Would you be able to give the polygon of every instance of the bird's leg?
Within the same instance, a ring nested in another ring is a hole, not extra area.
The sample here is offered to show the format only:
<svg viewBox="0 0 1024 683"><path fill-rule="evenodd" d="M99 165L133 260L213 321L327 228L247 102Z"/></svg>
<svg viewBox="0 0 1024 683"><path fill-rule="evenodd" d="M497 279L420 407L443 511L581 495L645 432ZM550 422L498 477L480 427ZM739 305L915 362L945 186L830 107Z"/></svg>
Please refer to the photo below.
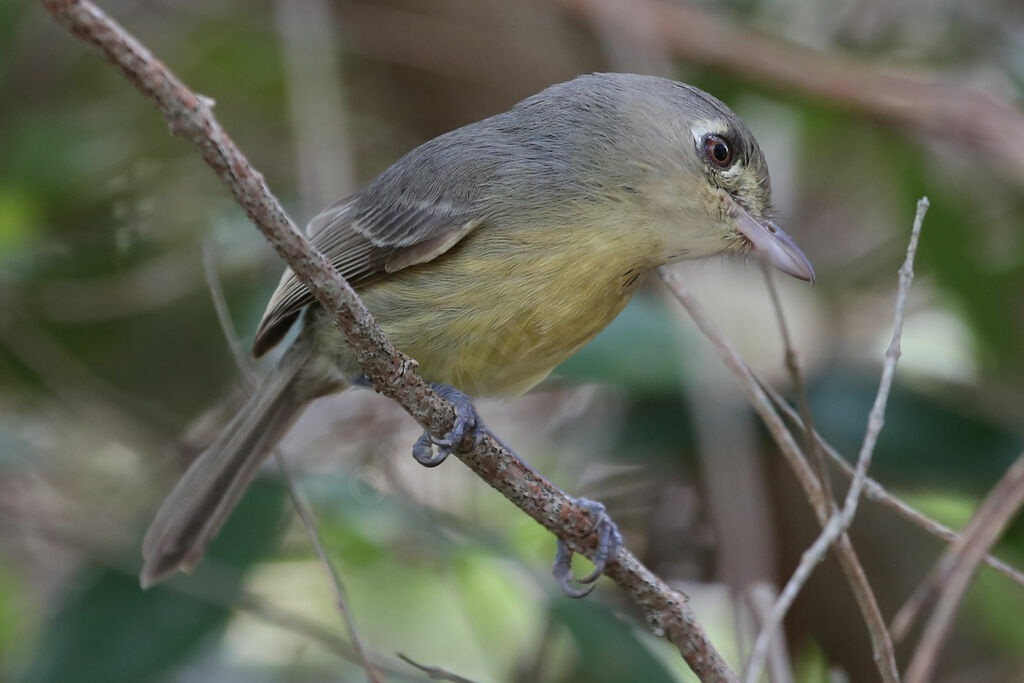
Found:
<svg viewBox="0 0 1024 683"><path fill-rule="evenodd" d="M413 458L424 467L435 467L441 464L450 454L456 450L468 435L476 434L485 429L469 396L450 385L431 383L432 388L440 395L452 403L455 408L456 416L452 429L441 438L434 437L426 430L413 446ZM433 453L436 445L437 453Z"/></svg>
<svg viewBox="0 0 1024 683"><path fill-rule="evenodd" d="M596 533L598 537L598 544L593 560L595 569L588 575L578 579L573 576L571 566L573 552L561 538L557 539L557 549L553 572L557 582L567 596L574 598L584 597L592 591L596 581L603 573L608 563L614 561L623 542L622 536L614 522L609 517L603 504L584 498L573 498L566 496L576 505L586 510L594 521L593 526L584 533L583 537ZM529 470L537 474L533 468L498 439L485 427L468 395L448 385L432 384L434 390L453 404L456 410L456 418L452 429L441 438L434 437L426 430L413 446L413 455L417 462L427 467L436 467L458 448L467 436L487 433ZM574 581L586 587L578 588L571 585Z"/></svg>
<svg viewBox="0 0 1024 683"><path fill-rule="evenodd" d="M608 515L604 505L596 501L581 497L572 499L573 503L587 510L595 522L589 531L584 536L596 533L598 537L598 545L593 559L594 569L589 575L578 579L573 576L571 562L574 553L561 538L557 538L557 550L553 570L553 575L565 594L573 598L583 598L591 592L597 579L603 574L608 563L614 561L623 542L623 538L616 525ZM585 586L578 589L572 585L573 580Z"/></svg>

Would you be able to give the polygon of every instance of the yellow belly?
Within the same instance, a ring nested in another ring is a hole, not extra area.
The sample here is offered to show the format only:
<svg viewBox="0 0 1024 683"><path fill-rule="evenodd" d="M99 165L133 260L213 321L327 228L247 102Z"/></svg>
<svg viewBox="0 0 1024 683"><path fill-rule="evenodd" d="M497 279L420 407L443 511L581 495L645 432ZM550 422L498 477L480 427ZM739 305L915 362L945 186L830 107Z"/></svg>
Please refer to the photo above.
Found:
<svg viewBox="0 0 1024 683"><path fill-rule="evenodd" d="M420 363L420 374L429 381L452 385L474 396L513 396L526 392L599 332L623 309L646 271L642 257L624 241L598 237L581 242L575 234L571 242L563 235L561 244L548 233L542 242L520 232L512 237L480 231L434 261L404 270L365 288L360 294L394 344Z"/></svg>

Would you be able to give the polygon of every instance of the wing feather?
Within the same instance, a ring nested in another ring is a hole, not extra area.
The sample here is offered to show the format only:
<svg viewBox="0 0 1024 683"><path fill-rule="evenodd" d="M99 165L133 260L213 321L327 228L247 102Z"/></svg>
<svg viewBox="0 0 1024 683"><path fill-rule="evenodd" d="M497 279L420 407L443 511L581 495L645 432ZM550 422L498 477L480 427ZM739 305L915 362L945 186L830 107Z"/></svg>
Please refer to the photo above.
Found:
<svg viewBox="0 0 1024 683"><path fill-rule="evenodd" d="M353 195L331 205L310 222L308 230L312 243L327 257L350 284L357 289L409 266L431 260L444 253L482 223L469 206L458 207L439 198L433 202L400 200L389 202L372 201L373 196ZM256 334L253 350L254 355L261 356L277 344L294 322L304 307L315 301L310 292L289 268L284 273L268 305Z"/></svg>

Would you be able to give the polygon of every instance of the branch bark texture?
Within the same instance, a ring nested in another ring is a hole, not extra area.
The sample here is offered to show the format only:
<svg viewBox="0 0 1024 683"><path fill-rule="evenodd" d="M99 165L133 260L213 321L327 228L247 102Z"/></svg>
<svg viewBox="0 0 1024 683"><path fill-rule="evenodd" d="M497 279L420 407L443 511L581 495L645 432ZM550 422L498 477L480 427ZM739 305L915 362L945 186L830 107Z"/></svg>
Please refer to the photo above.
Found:
<svg viewBox="0 0 1024 683"><path fill-rule="evenodd" d="M192 92L139 42L88 0L39 0L61 26L93 46L160 110L173 133L191 143L226 185L275 250L309 288L320 304L337 315L337 323L375 389L399 403L419 424L439 438L451 429L455 415L454 408L417 375L415 361L398 351L386 337L360 299L329 262L294 225L259 174L214 119L211 101ZM486 434L468 451L455 454L472 470L540 524L562 538L575 551L592 558L597 542L592 517L492 437ZM702 681L736 681L736 677L709 640L685 598L640 563L625 547L605 571L642 610L653 631L672 642Z"/></svg>
<svg viewBox="0 0 1024 683"><path fill-rule="evenodd" d="M988 550L998 541L1006 527L1024 506L1024 453L1022 453L975 512L959 538L951 545L923 584L924 591L915 594L896 618L908 622L933 591L940 594L932 615L925 625L922 635L906 673L906 683L926 683L934 678L941 648L948 637L961 601Z"/></svg>

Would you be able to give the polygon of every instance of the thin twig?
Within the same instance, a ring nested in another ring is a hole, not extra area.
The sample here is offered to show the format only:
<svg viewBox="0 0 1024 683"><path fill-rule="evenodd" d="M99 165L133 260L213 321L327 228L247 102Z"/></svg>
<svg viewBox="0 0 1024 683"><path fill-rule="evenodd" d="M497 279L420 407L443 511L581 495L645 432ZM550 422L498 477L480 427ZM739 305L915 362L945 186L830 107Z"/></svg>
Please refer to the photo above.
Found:
<svg viewBox="0 0 1024 683"><path fill-rule="evenodd" d="M327 574L333 590L336 604L339 610L356 653L371 683L377 683L381 680L379 674L374 668L367 654L347 601L344 586L337 571L324 548L316 521L308 502L299 489L280 449L275 447L273 454L285 482L289 496L297 514L307 531L319 560ZM258 387L251 358L242 351L242 346L233 323L213 257L212 250L203 248L203 263L206 280L223 333L251 394Z"/></svg>
<svg viewBox="0 0 1024 683"><path fill-rule="evenodd" d="M364 647L363 642L348 604L343 584L335 568L323 546L320 534L308 502L299 489L280 449L274 449L274 456L284 478L290 498L297 513L308 533L320 562L327 572L334 594L336 604L343 618L350 639L366 672L367 678L371 683L378 683L382 680L374 667Z"/></svg>
<svg viewBox="0 0 1024 683"><path fill-rule="evenodd" d="M924 683L932 678L940 650L950 631L960 602L983 558L1000 537L1007 524L1014 518L1024 504L1024 453L1022 453L1001 479L972 517L958 541L949 547L941 560L932 571L926 584L931 584L940 595L937 605L925 628L906 673L906 683ZM908 628L911 616L917 609L908 603L898 616L905 614Z"/></svg>
<svg viewBox="0 0 1024 683"><path fill-rule="evenodd" d="M814 568L820 563L828 549L839 535L845 532L854 518L876 442L884 423L884 413L896 366L900 353L900 342L908 292L913 276L913 261L924 216L928 207L928 198L922 198L917 205L917 210L905 261L899 272L899 284L892 340L886 354L881 378L875 402L869 415L868 424L855 472L841 512L833 515L813 544L805 551L797 568L772 608L758 637L746 669L745 681L754 682L760 677L774 630L779 628L789 608L809 578Z"/></svg>
<svg viewBox="0 0 1024 683"><path fill-rule="evenodd" d="M957 540L961 535L949 527L921 512L891 493L877 481L866 476L864 484L864 496L876 503L891 510L914 525L944 541L951 543ZM779 393L759 378L756 379L778 409L800 430L806 430L797 413L783 398ZM816 431L814 436L826 455L846 476L852 478L855 470L838 451ZM985 558L986 564L1024 588L1024 573L998 558L988 554ZM898 639L893 628L894 641Z"/></svg>
<svg viewBox="0 0 1024 683"><path fill-rule="evenodd" d="M926 196L917 201L915 218L905 260L899 271L899 284L892 338L885 355L885 360L876 398L869 416L867 429L858 458L853 480L848 491L844 507L855 509L856 503L860 496L878 437L883 427L885 411L898 360L901 354L901 340L909 289L913 279L913 263L924 218L930 205Z"/></svg>
<svg viewBox="0 0 1024 683"><path fill-rule="evenodd" d="M848 529L854 518L878 437L883 426L886 406L900 352L900 344L909 289L913 278L913 263L923 222L929 203L926 197L919 200L905 260L899 271L899 282L892 337L885 356L881 378L873 407L869 414L867 427L854 475L841 511L834 514L815 541L803 554L797 569L789 580L773 606L757 639L746 669L745 680L752 683L758 679L764 666L773 632L780 627L785 615L815 568L836 539Z"/></svg>
<svg viewBox="0 0 1024 683"><path fill-rule="evenodd" d="M998 530L989 527L994 522L993 516L1015 496L1023 494L1008 484L1021 481L1024 456L1023 453L1004 475L976 511L962 531L911 596L895 615L892 624L893 637L900 641L905 637L925 604L943 592L943 588L954 582L956 571L961 568L966 554L976 552L980 536L987 534L998 534ZM993 538L988 545L997 540Z"/></svg>
<svg viewBox="0 0 1024 683"><path fill-rule="evenodd" d="M784 311L770 267L763 262L761 266L777 320L784 347L784 362L793 383L794 390L797 396L799 412L802 423L809 426L809 430L805 432L806 452L810 453L812 462L817 470L818 477L830 507L835 509L836 505L835 498L822 450L816 439L813 438L814 426L807 387L790 334Z"/></svg>
<svg viewBox="0 0 1024 683"><path fill-rule="evenodd" d="M769 680L773 683L795 683L784 630L778 629L774 633L769 651L768 664ZM746 597L756 623L761 626L765 623L771 609L777 598L777 589L775 585L767 581L759 581L750 585Z"/></svg>
<svg viewBox="0 0 1024 683"><path fill-rule="evenodd" d="M350 643L337 636L333 631L299 613L292 612L264 600L249 592L244 591L232 601L222 599L218 602L216 594L212 591L204 590L201 594L191 588L192 582L171 581L167 583L171 588L234 609L245 612L268 623L302 636L321 645L341 658L365 669L365 657ZM386 660L382 655L372 653L374 671L382 672L394 677L409 678L395 662Z"/></svg>
<svg viewBox="0 0 1024 683"><path fill-rule="evenodd" d="M440 667L420 664L401 652L397 652L396 656L414 667L426 673L431 680L451 681L455 683L475 683L471 680L448 671Z"/></svg>
<svg viewBox="0 0 1024 683"><path fill-rule="evenodd" d="M201 248L203 270L206 282L223 335L238 369L245 383L250 391L254 390L259 384L259 376L252 358L245 350L242 344L228 307L218 272L212 247L204 243Z"/></svg>
<svg viewBox="0 0 1024 683"><path fill-rule="evenodd" d="M815 568L822 560L825 554L836 538L844 532L842 514L838 512L832 516L815 541L803 554L796 570L766 615L745 669L744 678L745 683L754 683L760 678L775 632L780 629L783 618Z"/></svg>
<svg viewBox="0 0 1024 683"><path fill-rule="evenodd" d="M252 221L324 308L336 315L336 321L367 379L380 392L399 403L424 429L438 438L452 430L456 410L415 373L416 362L393 347L355 292L331 264L294 225L268 187L213 116L210 101L193 93L143 46L88 0L40 0L62 26L98 49L136 87L156 104L173 132L191 143L227 186ZM599 542L591 512L577 504L489 434L454 455L527 514L563 540L575 552L593 558ZM737 678L707 636L685 598L639 562L624 546L606 569L605 575L617 583L643 611L651 629L674 644L697 676L706 681L733 681Z"/></svg>
<svg viewBox="0 0 1024 683"><path fill-rule="evenodd" d="M697 301L684 285L676 271L660 267L659 274L675 298L681 303L716 350L722 360L737 377L743 390L793 470L809 501L821 526L826 527L832 515L816 475L760 385L736 349L720 332ZM898 679L893 647L876 599L848 536L844 533L840 535L835 547L838 559L850 585L871 637L873 656L882 678L887 683L896 683Z"/></svg>

